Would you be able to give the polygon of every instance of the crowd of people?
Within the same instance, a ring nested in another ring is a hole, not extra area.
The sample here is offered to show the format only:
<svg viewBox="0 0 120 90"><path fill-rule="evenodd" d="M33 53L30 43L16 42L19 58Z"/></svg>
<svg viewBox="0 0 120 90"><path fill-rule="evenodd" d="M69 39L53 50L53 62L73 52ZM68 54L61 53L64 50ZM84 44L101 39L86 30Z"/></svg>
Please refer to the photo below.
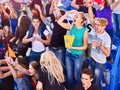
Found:
<svg viewBox="0 0 120 90"><path fill-rule="evenodd" d="M102 90L103 86L104 80L102 80L104 74L103 73L106 68L106 62L114 63L111 52L112 44L114 36L120 38L120 19L118 19L120 15L119 8L120 10L120 0L115 0L111 1L107 0L1 0L0 3L0 90L14 90L16 87L19 90L94 90ZM74 37L73 43L68 47L66 46L64 35L69 35ZM9 52L8 45L14 52L16 57L11 57Z"/></svg>

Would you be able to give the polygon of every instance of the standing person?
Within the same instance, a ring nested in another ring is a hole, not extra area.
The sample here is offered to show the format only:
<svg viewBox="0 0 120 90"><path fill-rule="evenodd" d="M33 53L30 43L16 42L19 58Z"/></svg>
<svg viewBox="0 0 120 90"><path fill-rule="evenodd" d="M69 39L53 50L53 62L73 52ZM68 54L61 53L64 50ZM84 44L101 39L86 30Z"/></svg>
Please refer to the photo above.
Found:
<svg viewBox="0 0 120 90"><path fill-rule="evenodd" d="M119 37L120 40L120 18L119 20L120 16L120 10L119 12L120 8L120 4L115 8L113 10L113 22L115 29L115 34L118 38Z"/></svg>
<svg viewBox="0 0 120 90"><path fill-rule="evenodd" d="M37 90L36 87L39 77L38 73L39 69L40 66L38 62L34 61L33 61L29 63L29 74L31 77L31 81L34 88L34 90Z"/></svg>
<svg viewBox="0 0 120 90"><path fill-rule="evenodd" d="M10 27L10 23L9 19L10 11L8 7L6 7L5 3L3 4L4 3L0 3L0 7L2 11L1 15L2 23L2 28L7 25L8 26Z"/></svg>
<svg viewBox="0 0 120 90"><path fill-rule="evenodd" d="M71 6L79 11L84 13L87 19L86 23L84 25L88 31L88 47L85 53L86 57L90 57L91 51L91 45L92 43L91 40L92 35L93 37L94 31L91 24L88 13L88 8L90 1L91 0L83 0L83 5L78 5L76 4L76 0L73 0L71 4ZM93 6L92 8L94 15L96 11L96 10ZM85 62L84 61L84 63L85 63Z"/></svg>
<svg viewBox="0 0 120 90"><path fill-rule="evenodd" d="M0 41L5 45L5 51L2 57L4 57L5 53L8 49L8 43L12 49L13 47L13 43L12 45L11 40L14 36L11 31L9 26L4 26L3 29L3 33L1 39L0 37Z"/></svg>
<svg viewBox="0 0 120 90"><path fill-rule="evenodd" d="M76 11L69 11L58 20L58 24L62 26L64 28L70 30L70 35L74 35L75 39L74 38L73 45L69 48L67 48L66 55L66 62L65 60L66 65L67 75L67 80L68 86L70 89L70 87L74 85L72 84L78 83L80 82L80 78L79 71L80 73L82 68L83 62L83 56L84 50L86 50L88 43L87 44L88 40L88 30L87 32L86 28L83 27L83 23L87 20L86 19L83 13L80 13ZM73 25L64 23L63 20L69 15L67 14L72 14L70 13L75 14L73 22Z"/></svg>
<svg viewBox="0 0 120 90"><path fill-rule="evenodd" d="M22 40L24 36L25 36L27 31L28 31L29 26L31 22L30 18L25 14L21 15L23 14L21 14L18 21L18 26L16 28L15 38L17 39L16 43L18 50L18 55L26 56L25 55L27 50L27 46L23 44L22 45Z"/></svg>
<svg viewBox="0 0 120 90"><path fill-rule="evenodd" d="M2 59L1 61L0 59L0 65L1 63L0 68L0 90L14 90L14 80L12 74L11 76L11 72L8 66L6 66L7 64L5 60L6 59ZM6 88L6 86L7 86L7 87Z"/></svg>
<svg viewBox="0 0 120 90"><path fill-rule="evenodd" d="M78 84L73 88L69 90L99 90L99 89L96 85L95 86L92 82L94 78L94 73L92 69L91 69L86 68L82 70L81 73L81 80L83 82Z"/></svg>
<svg viewBox="0 0 120 90"><path fill-rule="evenodd" d="M25 57L19 56L18 56L15 61L15 63L11 57L6 57L6 61L8 66L9 67L11 72L13 76L15 81L17 84L19 90L33 90L33 87L30 81L28 76L26 75L28 72L29 67L29 63L27 61Z"/></svg>
<svg viewBox="0 0 120 90"><path fill-rule="evenodd" d="M102 18L106 18L108 20L108 24L105 29L108 34L110 35L111 39L112 40L113 40L114 34L114 30L112 20L112 12L115 7L120 3L120 0L118 0L115 2L111 4L110 5L108 0L100 0L99 2L96 0L94 1L97 2L99 6L99 8L100 9L96 10L95 17ZM92 9L93 4L92 0L90 4L89 2L90 7L89 5L89 14L90 18L93 18L94 16ZM107 59L108 61L113 62L111 54L110 55ZM91 20L92 22L95 20Z"/></svg>
<svg viewBox="0 0 120 90"><path fill-rule="evenodd" d="M64 86L63 82L64 84L64 77L63 70L62 66L60 62L57 58L54 53L50 51L47 51L45 52L41 55L40 64L41 65L39 71L39 80L37 85L37 89L39 90L43 89L44 90L65 90Z"/></svg>
<svg viewBox="0 0 120 90"><path fill-rule="evenodd" d="M72 0L71 5L72 7L79 11L81 11L85 13L88 13L88 3L91 2L87 0L83 0L83 4L81 5L79 5L75 2L78 0ZM94 7L93 7L92 8L94 14L96 10Z"/></svg>
<svg viewBox="0 0 120 90"><path fill-rule="evenodd" d="M105 30L105 29L108 24L108 23L107 19L103 18L96 18L94 21L94 28L96 33L95 34L93 37L92 41L93 41L92 43L91 56L92 59L90 63L91 68L93 68L95 75L95 77L94 84L100 87L101 90L102 88L101 82L104 69L105 71L106 63L105 65L106 61L106 56L107 58L110 54L110 52L111 40L109 35Z"/></svg>
<svg viewBox="0 0 120 90"><path fill-rule="evenodd" d="M66 34L67 30L59 25L57 21L58 21L60 17L62 17L63 14L64 16L65 11L61 10L57 7L58 0L53 0L50 10L50 14L51 12L50 16L51 24L53 25L51 39L50 46L50 50L55 53L55 54L60 61L64 68L65 64L65 53L66 51L64 41L64 35Z"/></svg>
<svg viewBox="0 0 120 90"><path fill-rule="evenodd" d="M30 54L29 59L30 62L34 60L38 62L39 62L41 54L46 50L45 45L49 45L50 43L50 37L49 32L45 29L45 25L44 24L41 20L39 16L34 16L32 19L32 27L28 29L32 29L30 30L29 30L25 36L22 41L25 45L26 44L30 43L31 45L31 49L32 49Z"/></svg>

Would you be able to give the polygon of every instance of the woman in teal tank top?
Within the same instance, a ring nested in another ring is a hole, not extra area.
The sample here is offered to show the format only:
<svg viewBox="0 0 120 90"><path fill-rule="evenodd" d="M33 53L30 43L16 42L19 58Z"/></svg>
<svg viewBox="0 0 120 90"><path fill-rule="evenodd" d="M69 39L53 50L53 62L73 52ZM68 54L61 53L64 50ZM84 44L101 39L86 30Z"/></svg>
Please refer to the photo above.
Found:
<svg viewBox="0 0 120 90"><path fill-rule="evenodd" d="M68 87L68 89L72 88L73 86L80 82L80 74L83 64L83 56L84 50L86 50L88 43L87 44L88 40L88 30L87 32L86 28L83 27L83 23L87 20L86 19L83 13L79 12L75 11L77 10L71 10L73 11L66 12L66 14L61 17L58 21L59 25L60 25L64 28L70 30L70 35L73 35L75 37L73 43L71 47L67 48L66 57L65 64L66 62L66 70L67 74L66 78ZM74 14L73 25L67 23L67 24L62 21L66 18L68 14Z"/></svg>

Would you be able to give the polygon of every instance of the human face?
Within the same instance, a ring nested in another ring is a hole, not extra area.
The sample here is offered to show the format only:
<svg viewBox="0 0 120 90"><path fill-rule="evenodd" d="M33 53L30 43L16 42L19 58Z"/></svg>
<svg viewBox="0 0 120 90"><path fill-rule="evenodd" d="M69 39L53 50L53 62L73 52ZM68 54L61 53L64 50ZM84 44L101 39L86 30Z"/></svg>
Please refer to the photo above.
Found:
<svg viewBox="0 0 120 90"><path fill-rule="evenodd" d="M76 13L74 17L74 24L77 25L75 24L80 24L81 23L83 19L82 19L80 14L78 13Z"/></svg>
<svg viewBox="0 0 120 90"><path fill-rule="evenodd" d="M38 30L40 24L40 20L38 19L33 19L32 24L34 26L35 30Z"/></svg>
<svg viewBox="0 0 120 90"><path fill-rule="evenodd" d="M89 75L85 74L82 74L81 79L83 88L84 87L85 88L89 88L93 79L91 79Z"/></svg>
<svg viewBox="0 0 120 90"><path fill-rule="evenodd" d="M30 76L34 76L36 73L35 69L33 68L31 64L29 66L29 72Z"/></svg>
<svg viewBox="0 0 120 90"><path fill-rule="evenodd" d="M9 27L8 26L4 26L4 30L6 34L7 33L9 32Z"/></svg>
<svg viewBox="0 0 120 90"><path fill-rule="evenodd" d="M103 29L102 26L101 26L99 21L97 20L94 21L94 26L95 32L100 33L104 30Z"/></svg>

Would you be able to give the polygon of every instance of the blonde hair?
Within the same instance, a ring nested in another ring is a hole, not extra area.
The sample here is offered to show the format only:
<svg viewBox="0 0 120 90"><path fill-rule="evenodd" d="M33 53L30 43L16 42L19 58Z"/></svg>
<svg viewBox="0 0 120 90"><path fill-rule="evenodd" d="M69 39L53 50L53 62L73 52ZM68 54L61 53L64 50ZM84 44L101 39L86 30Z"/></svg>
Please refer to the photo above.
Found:
<svg viewBox="0 0 120 90"><path fill-rule="evenodd" d="M101 26L107 26L108 24L108 20L105 18L97 18L94 20L98 20Z"/></svg>
<svg viewBox="0 0 120 90"><path fill-rule="evenodd" d="M54 79L56 79L59 84L60 81L60 83L64 82L64 79L63 70L62 66L60 62L57 58L54 53L50 51L45 51L47 52L44 52L41 56L40 62L41 68L44 72L45 71L47 70L48 74L48 78L50 83L53 84L54 83Z"/></svg>
<svg viewBox="0 0 120 90"><path fill-rule="evenodd" d="M86 18L83 12L79 12L80 16L81 15L83 25L85 23L87 19Z"/></svg>

